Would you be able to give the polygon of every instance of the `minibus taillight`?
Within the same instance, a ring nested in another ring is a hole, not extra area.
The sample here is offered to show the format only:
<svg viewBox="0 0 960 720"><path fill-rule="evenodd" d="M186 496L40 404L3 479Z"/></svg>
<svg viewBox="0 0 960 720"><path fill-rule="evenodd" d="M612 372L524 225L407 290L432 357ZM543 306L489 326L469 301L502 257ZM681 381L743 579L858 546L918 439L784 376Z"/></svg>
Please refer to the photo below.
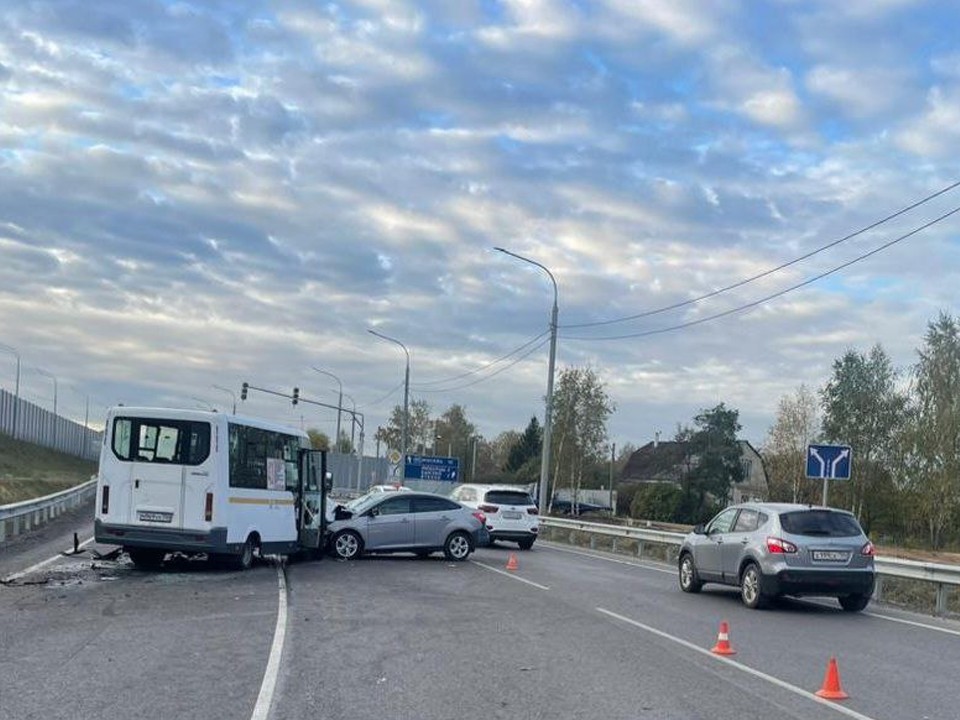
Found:
<svg viewBox="0 0 960 720"><path fill-rule="evenodd" d="M204 518L206 522L211 522L213 513L213 493L206 493L205 506L205 513Z"/></svg>
<svg viewBox="0 0 960 720"><path fill-rule="evenodd" d="M101 508L101 514L108 514L109 508L109 486L105 485L102 487Z"/></svg>

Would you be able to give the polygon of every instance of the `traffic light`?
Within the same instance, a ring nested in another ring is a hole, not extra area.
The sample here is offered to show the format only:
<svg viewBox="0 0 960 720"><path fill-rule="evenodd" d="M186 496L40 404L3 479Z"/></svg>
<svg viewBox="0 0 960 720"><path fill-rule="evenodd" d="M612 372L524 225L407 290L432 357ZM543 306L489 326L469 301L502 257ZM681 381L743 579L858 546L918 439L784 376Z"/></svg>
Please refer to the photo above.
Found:
<svg viewBox="0 0 960 720"><path fill-rule="evenodd" d="M240 397L241 400L244 401L247 399L248 387L248 383L243 381L242 385Z"/></svg>
<svg viewBox="0 0 960 720"><path fill-rule="evenodd" d="M299 388L294 386L293 391L292 400L292 404L295 405L298 403L299 397Z"/></svg>

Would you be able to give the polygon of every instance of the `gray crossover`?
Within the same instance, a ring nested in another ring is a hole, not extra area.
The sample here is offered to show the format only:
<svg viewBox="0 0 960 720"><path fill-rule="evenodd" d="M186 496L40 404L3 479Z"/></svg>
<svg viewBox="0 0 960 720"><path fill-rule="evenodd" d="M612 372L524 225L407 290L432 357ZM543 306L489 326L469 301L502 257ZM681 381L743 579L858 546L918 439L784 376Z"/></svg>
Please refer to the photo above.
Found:
<svg viewBox="0 0 960 720"><path fill-rule="evenodd" d="M768 600L781 596L815 595L836 597L845 611L861 611L867 606L873 591L875 579L874 548L852 513L830 508L793 504L747 503L724 509L706 525L699 525L684 539L679 556L679 583L682 591L696 593L708 582L739 586L743 603L752 608L762 607Z"/></svg>

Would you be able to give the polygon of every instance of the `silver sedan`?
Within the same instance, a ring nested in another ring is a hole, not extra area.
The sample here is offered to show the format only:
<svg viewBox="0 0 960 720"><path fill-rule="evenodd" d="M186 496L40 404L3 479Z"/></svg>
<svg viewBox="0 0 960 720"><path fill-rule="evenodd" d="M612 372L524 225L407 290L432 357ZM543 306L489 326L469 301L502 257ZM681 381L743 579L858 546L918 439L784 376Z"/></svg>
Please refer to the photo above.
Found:
<svg viewBox="0 0 960 720"><path fill-rule="evenodd" d="M412 552L424 558L433 552L442 551L448 560L459 561L465 560L477 546L487 544L488 539L483 512L469 509L450 499L427 493L401 492L372 495L348 510L351 517L334 521L328 525L329 549L334 556L346 560L355 559L365 552L372 553Z"/></svg>

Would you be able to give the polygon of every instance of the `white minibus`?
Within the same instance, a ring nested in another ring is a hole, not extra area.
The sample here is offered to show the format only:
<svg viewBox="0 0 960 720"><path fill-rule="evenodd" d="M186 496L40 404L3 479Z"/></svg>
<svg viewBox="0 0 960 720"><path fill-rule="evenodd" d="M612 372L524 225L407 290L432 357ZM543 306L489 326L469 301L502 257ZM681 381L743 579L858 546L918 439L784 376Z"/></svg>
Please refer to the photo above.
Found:
<svg viewBox="0 0 960 720"><path fill-rule="evenodd" d="M212 558L227 559L243 570L251 566L255 553L291 554L301 550L320 551L324 539L326 490L326 452L310 450L309 438L303 431L267 421L203 411L118 406L108 411L100 458L95 523L96 542L122 546L138 567L157 568L168 553L207 554Z"/></svg>

